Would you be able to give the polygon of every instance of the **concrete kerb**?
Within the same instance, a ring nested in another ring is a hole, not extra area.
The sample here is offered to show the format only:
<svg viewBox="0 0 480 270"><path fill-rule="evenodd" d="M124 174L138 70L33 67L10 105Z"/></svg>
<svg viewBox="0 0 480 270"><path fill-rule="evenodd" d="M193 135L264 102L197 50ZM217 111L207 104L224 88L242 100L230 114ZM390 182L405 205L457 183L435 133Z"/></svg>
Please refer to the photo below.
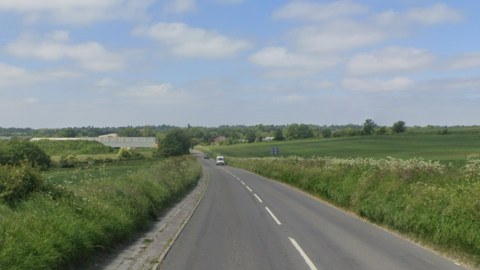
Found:
<svg viewBox="0 0 480 270"><path fill-rule="evenodd" d="M170 241L167 245L164 250L157 259L155 264L153 265L151 269L157 270L161 268L158 267L161 266L163 262L163 260L168 253L175 242L185 227L188 222L191 218L197 209L199 204L200 204L208 187L209 181L209 173L207 169L205 167L205 171L206 183L205 188L202 193L200 198L196 204L193 210L189 215L184 221L181 226L175 234L170 240Z"/></svg>

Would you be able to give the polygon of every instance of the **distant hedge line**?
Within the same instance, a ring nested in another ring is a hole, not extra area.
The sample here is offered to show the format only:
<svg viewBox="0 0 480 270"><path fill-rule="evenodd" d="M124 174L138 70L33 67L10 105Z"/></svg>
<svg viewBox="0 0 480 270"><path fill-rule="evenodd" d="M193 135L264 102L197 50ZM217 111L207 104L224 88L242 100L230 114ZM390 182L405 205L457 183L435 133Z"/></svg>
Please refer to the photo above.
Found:
<svg viewBox="0 0 480 270"><path fill-rule="evenodd" d="M37 145L50 156L57 156L73 154L82 155L107 154L113 154L118 153L118 150L112 147L108 146L96 141L73 140L61 141L43 140L31 142Z"/></svg>

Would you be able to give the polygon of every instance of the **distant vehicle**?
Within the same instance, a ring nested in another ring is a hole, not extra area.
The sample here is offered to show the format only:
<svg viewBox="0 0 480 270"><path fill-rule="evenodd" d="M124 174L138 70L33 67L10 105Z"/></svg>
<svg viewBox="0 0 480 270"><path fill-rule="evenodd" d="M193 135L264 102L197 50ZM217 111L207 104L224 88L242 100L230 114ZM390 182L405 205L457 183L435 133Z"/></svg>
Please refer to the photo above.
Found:
<svg viewBox="0 0 480 270"><path fill-rule="evenodd" d="M225 160L223 156L217 156L216 163L216 165L220 165L224 166L225 164Z"/></svg>
<svg viewBox="0 0 480 270"><path fill-rule="evenodd" d="M204 159L209 159L210 158L208 154L205 154L204 157Z"/></svg>

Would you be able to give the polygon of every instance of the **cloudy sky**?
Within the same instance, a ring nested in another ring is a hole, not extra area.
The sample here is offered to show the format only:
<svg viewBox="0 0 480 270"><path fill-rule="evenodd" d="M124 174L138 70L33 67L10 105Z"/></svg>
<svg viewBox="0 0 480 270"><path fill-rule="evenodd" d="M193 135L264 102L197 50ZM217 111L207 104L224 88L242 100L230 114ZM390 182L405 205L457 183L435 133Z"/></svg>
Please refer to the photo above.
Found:
<svg viewBox="0 0 480 270"><path fill-rule="evenodd" d="M201 126L304 123L323 125L352 123L360 124L369 117L383 126L402 119L409 125L480 125L480 1L380 0L301 1L265 0L0 0L0 127L41 127L155 125L164 124Z"/></svg>

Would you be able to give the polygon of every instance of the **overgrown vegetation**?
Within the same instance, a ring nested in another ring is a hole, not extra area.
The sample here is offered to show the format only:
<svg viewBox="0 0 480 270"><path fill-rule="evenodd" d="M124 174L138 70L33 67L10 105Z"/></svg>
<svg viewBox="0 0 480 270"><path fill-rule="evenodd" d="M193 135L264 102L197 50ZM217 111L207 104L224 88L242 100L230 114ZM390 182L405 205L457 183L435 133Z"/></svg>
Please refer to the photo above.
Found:
<svg viewBox="0 0 480 270"><path fill-rule="evenodd" d="M92 177L89 173L78 179L75 184L66 183L61 186L49 186L54 189L38 189L27 196L19 196L14 206L0 202L0 269L18 270L29 269L65 269L80 261L87 259L96 251L108 249L132 236L134 232L144 227L151 220L155 219L174 201L195 185L201 174L202 168L197 159L191 155L166 159L149 168L113 177L103 170L100 177ZM17 173L11 168L1 167L1 183L5 182L4 174ZM45 183L39 173L31 173L37 181Z"/></svg>
<svg viewBox="0 0 480 270"><path fill-rule="evenodd" d="M480 266L480 202L478 198L480 191L480 160L478 155L468 156L466 164L460 168L450 165L418 159L403 160L391 158L384 160L365 158L346 159L327 157L305 159L300 157L276 158L253 158L247 159L229 158L229 165L247 170L269 178L283 182L329 201L373 222L413 236L436 247L459 256L466 256Z"/></svg>
<svg viewBox="0 0 480 270"><path fill-rule="evenodd" d="M168 157L173 156L177 156L187 154L189 154L189 150L192 144L191 139L186 130L179 128L174 128L167 133L165 138L161 141L159 147L154 152L156 156Z"/></svg>

